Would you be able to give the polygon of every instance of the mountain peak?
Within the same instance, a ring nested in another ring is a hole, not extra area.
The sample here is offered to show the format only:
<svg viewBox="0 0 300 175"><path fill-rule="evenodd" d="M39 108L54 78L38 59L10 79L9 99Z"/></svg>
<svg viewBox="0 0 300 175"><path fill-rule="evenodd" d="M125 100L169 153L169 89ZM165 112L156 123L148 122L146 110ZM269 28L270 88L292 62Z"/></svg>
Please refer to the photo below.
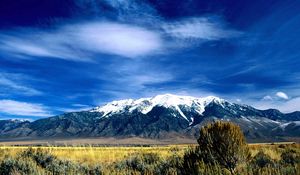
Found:
<svg viewBox="0 0 300 175"><path fill-rule="evenodd" d="M185 96L170 94L161 94L163 95L158 95L150 99L154 103L156 103L166 107L177 105L185 105L189 106L196 101L200 102L204 102L209 103L213 101L220 103L226 101L218 97L213 96L209 96L202 98L198 98L190 96Z"/></svg>
<svg viewBox="0 0 300 175"><path fill-rule="evenodd" d="M190 105L191 103L195 98L190 96L181 96L170 94L165 94L161 95L158 95L150 99L153 103L157 104L161 104L159 105L167 107L172 106L182 104Z"/></svg>
<svg viewBox="0 0 300 175"><path fill-rule="evenodd" d="M210 96L202 98L198 98L190 96L183 96L171 94L163 94L152 97L148 98L142 98L135 100L131 99L115 101L105 104L107 105L97 107L89 112L102 112L104 116L109 116L110 114L114 114L127 111L131 112L137 110L144 114L146 114L152 110L156 106L160 106L168 108L172 108L178 111L181 116L188 120L184 114L181 110L182 106L188 107L194 110L201 115L204 111L206 106L212 102L218 103L223 106L225 100L219 98L214 96Z"/></svg>

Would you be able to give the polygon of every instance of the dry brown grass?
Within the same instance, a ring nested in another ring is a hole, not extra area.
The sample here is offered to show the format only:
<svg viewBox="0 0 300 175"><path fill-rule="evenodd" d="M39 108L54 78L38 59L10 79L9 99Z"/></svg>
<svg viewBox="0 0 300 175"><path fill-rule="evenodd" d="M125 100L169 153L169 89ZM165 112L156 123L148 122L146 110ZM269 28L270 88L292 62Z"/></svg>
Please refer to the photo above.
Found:
<svg viewBox="0 0 300 175"><path fill-rule="evenodd" d="M111 146L107 147L103 146L99 147L85 146L61 146L57 147L51 146L35 146L30 148L36 149L40 148L41 149L47 151L61 159L65 159L88 164L92 165L104 163L110 164L111 163L120 161L135 155L139 153L156 153L162 158L166 158L171 155L175 152L180 155L183 155L184 151L190 146L196 146L194 145L169 145L167 146L131 146L127 147L123 146ZM252 156L254 156L261 150L267 154L271 156L272 159L276 160L280 160L280 156L284 148L290 147L300 151L300 144L283 143L285 144L249 144ZM28 146L0 146L0 160L4 158L6 154L15 157L20 153L28 148Z"/></svg>
<svg viewBox="0 0 300 175"><path fill-rule="evenodd" d="M276 160L280 160L280 157L285 148L292 148L300 151L300 144L298 144L291 142L280 142L278 143L267 143L253 144L249 144L249 145L251 152L252 156L254 156L261 150L266 154L270 156L272 159Z"/></svg>
<svg viewBox="0 0 300 175"><path fill-rule="evenodd" d="M140 147L123 147L125 146L117 147L94 147L90 146L80 147L69 147L71 146L63 147L44 147L46 146L38 147L30 147L36 149L41 149L47 151L53 155L54 155L61 159L65 159L83 163L91 164L92 165L102 163L111 163L115 162L120 161L131 156L133 156L139 153L158 153L161 158L166 158L171 155L172 155L175 150L179 154L183 154L185 150L189 146L185 145L172 145L168 146L162 146ZM9 155L13 157L17 156L21 152L29 148L26 146L2 146L0 149L3 155Z"/></svg>
<svg viewBox="0 0 300 175"><path fill-rule="evenodd" d="M0 140L0 146L17 145L29 146L30 145L38 145L47 146L51 145L58 146L76 146L99 145L106 146L104 145L116 146L143 145L162 145L183 144L197 144L196 139L192 138L183 138L177 137L169 139L150 139L137 137L123 138L103 138L99 137L101 138L90 138L58 139L46 139L42 140L42 139L20 140Z"/></svg>

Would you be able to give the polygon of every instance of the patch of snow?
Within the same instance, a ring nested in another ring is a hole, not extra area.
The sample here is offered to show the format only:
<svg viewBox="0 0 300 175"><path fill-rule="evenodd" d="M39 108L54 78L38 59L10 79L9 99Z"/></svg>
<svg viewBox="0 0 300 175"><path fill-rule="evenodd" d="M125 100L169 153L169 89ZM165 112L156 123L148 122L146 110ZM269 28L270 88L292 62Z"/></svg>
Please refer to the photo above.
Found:
<svg viewBox="0 0 300 175"><path fill-rule="evenodd" d="M265 124L273 124L273 125L275 124L279 126L281 123L282 122L275 121L267 118L261 117L257 117L251 116L253 117L249 116L250 117L241 116L241 119L246 122L250 124L249 125L255 124L260 125L260 126L265 128L266 127Z"/></svg>
<svg viewBox="0 0 300 175"><path fill-rule="evenodd" d="M9 121L16 122L16 123L20 123L29 121L31 120L25 119L9 119Z"/></svg>
<svg viewBox="0 0 300 175"><path fill-rule="evenodd" d="M166 94L162 95L158 95L154 97L150 98L143 98L135 100L131 99L126 100L114 101L103 106L97 107L89 112L102 112L104 117L109 115L125 111L132 112L136 110L144 114L146 114L152 110L156 106L162 106L167 108L172 107L178 111L179 113L185 120L190 121L183 112L180 108L180 106L187 107L201 115L204 111L206 106L212 102L214 102L224 107L226 101L217 97L210 96L203 98L197 98L189 96L181 96L170 94Z"/></svg>
<svg viewBox="0 0 300 175"><path fill-rule="evenodd" d="M175 108L180 114L183 118L189 122L189 120L188 119L178 106L176 104Z"/></svg>
<svg viewBox="0 0 300 175"><path fill-rule="evenodd" d="M191 126L194 122L194 117L191 117L191 123L190 121L189 126Z"/></svg>
<svg viewBox="0 0 300 175"><path fill-rule="evenodd" d="M241 115L242 120L243 120L247 122L253 122L247 118L248 117L242 116Z"/></svg>
<svg viewBox="0 0 300 175"><path fill-rule="evenodd" d="M126 100L114 101L103 106L99 107L97 107L91 110L90 112L100 112L104 113L103 116L105 116L109 114L123 111L125 108L133 104L134 100L130 99Z"/></svg>
<svg viewBox="0 0 300 175"><path fill-rule="evenodd" d="M287 126L291 124L295 124L296 126L300 126L300 121L291 121L293 122L289 122L279 125L281 126L278 126L284 130Z"/></svg>
<svg viewBox="0 0 300 175"><path fill-rule="evenodd" d="M238 108L242 111L246 111L246 109L241 107Z"/></svg>

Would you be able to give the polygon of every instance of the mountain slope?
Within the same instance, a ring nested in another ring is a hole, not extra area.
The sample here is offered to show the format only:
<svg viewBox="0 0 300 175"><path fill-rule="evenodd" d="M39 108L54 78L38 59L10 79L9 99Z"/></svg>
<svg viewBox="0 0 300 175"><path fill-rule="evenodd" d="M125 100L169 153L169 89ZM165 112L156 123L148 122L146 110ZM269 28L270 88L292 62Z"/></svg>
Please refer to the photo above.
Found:
<svg viewBox="0 0 300 175"><path fill-rule="evenodd" d="M155 96L151 98L144 98L136 100L128 99L129 100L114 101L103 106L100 106L88 111L68 113L31 122L13 121L0 121L0 130L1 138L14 138L18 137L43 138L58 137L62 138L81 137L129 137L134 136L159 139L162 138L183 137L192 138L197 137L199 127L204 124L216 120L230 121L240 125L248 139L275 140L284 137L300 137L300 112L296 112L285 114L275 109L263 110L256 109L250 106L235 104L219 98L211 96L204 98L198 98L186 96L179 96L168 94Z"/></svg>

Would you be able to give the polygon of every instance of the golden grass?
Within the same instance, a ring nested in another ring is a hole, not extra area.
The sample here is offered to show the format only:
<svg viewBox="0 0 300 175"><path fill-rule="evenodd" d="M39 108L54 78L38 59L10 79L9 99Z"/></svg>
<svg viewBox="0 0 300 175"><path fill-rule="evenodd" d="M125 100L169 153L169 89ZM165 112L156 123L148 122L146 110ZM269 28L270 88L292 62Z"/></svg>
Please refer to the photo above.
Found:
<svg viewBox="0 0 300 175"><path fill-rule="evenodd" d="M249 144L249 145L251 152L252 156L255 156L260 150L264 152L265 154L269 155L272 159L276 160L280 160L280 157L282 153L285 149L283 148L292 148L300 152L300 144L298 144L291 142L283 142L279 143L275 143L269 144L271 143L253 144Z"/></svg>
<svg viewBox="0 0 300 175"><path fill-rule="evenodd" d="M171 145L167 146L160 146L138 147L127 147L123 146L113 147L96 147L88 146L82 147L76 146L56 147L52 146L32 147L30 148L37 149L41 149L47 151L61 159L65 159L87 164L91 165L107 163L108 164L119 161L139 153L156 153L162 158L166 158L171 155L175 152L180 155L183 155L184 151L190 146L196 146L194 145ZM279 160L281 154L284 149L279 147L284 144L284 147L291 147L295 148L300 152L300 144L289 144L285 143L283 144L249 144L252 156L255 156L262 149L266 154L270 155L272 159ZM23 151L29 148L28 146L0 146L0 160L4 158L7 155L15 157L16 156Z"/></svg>
<svg viewBox="0 0 300 175"><path fill-rule="evenodd" d="M177 146L169 145L171 146L162 146L140 147L93 147L89 146L83 147L75 147L77 146L71 147L29 147L35 149L41 149L45 151L49 151L51 154L56 156L61 159L65 159L83 163L91 164L92 165L104 163L111 163L119 161L139 153L157 153L162 158L166 158L171 155L176 151L178 155L179 154L183 154L185 149L189 148L187 145L183 145ZM0 149L3 155L9 155L13 157L17 156L21 152L29 148L25 146L1 146Z"/></svg>

